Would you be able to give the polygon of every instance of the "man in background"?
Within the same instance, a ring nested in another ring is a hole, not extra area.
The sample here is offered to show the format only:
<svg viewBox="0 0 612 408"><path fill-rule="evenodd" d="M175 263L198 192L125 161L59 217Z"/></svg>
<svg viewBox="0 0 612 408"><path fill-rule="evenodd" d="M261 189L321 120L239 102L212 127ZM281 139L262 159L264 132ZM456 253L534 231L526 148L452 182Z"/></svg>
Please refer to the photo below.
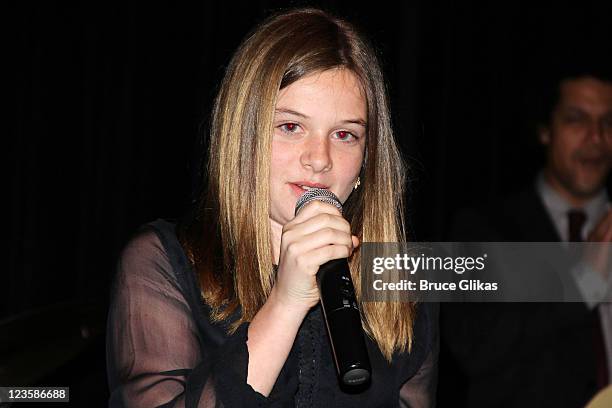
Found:
<svg viewBox="0 0 612 408"><path fill-rule="evenodd" d="M591 302L587 303L533 303L443 304L441 308L441 340L439 407L583 407L597 391L609 384L612 371L612 306L606 303ZM534 181L518 194L484 209L463 211L456 218L448 241L517 241L527 242L584 241L612 242L612 212L609 195L605 188L612 164L612 78L598 73L578 72L566 76L556 83L538 130L539 139L546 152L546 164ZM609 270L591 273L588 279L590 285L607 285ZM579 289L586 282L576 282Z"/></svg>

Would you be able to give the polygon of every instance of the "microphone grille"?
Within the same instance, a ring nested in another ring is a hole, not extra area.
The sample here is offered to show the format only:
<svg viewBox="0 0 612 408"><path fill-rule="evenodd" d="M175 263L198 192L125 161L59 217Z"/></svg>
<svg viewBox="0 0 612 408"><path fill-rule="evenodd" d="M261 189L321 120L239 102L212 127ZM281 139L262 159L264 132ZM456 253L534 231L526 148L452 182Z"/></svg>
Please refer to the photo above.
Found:
<svg viewBox="0 0 612 408"><path fill-rule="evenodd" d="M316 188L311 188L303 194L297 200L294 214L297 215L301 208L312 201L316 200L324 202L335 206L342 214L342 205L340 201L336 195L330 191L326 189Z"/></svg>

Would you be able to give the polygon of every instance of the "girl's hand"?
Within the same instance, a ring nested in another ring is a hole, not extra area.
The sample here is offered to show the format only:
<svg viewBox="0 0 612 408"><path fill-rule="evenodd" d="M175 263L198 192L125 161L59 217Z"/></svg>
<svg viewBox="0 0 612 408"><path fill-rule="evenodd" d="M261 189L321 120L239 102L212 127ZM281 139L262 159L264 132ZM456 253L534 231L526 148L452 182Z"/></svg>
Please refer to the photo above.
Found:
<svg viewBox="0 0 612 408"><path fill-rule="evenodd" d="M302 311L310 309L319 301L319 294L316 282L316 274L320 266L331 260L351 257L355 248L360 244L358 238L351 234L350 225L341 215L338 209L332 205L318 201L313 201L300 210L297 216L283 227L280 250L279 266L273 291L275 296L285 307L294 308Z"/></svg>

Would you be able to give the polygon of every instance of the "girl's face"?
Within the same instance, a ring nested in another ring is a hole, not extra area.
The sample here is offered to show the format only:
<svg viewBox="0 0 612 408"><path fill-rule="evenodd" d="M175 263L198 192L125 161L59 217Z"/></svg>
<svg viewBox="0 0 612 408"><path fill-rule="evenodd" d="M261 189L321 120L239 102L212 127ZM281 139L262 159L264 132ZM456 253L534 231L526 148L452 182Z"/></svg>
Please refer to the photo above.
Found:
<svg viewBox="0 0 612 408"><path fill-rule="evenodd" d="M357 78L351 71L344 69L333 69L305 76L279 92L274 118L274 130L270 170L270 221L283 225L294 218L294 210L297 199L305 191L304 186L326 188L336 194L343 203L350 195L360 171L365 149L367 112L366 101Z"/></svg>

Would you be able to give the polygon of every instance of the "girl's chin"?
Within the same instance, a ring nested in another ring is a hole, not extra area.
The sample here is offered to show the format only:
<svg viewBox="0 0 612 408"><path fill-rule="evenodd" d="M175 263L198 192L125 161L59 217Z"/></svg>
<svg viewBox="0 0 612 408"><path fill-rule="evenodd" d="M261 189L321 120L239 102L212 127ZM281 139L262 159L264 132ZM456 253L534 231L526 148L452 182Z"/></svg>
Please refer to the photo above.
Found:
<svg viewBox="0 0 612 408"><path fill-rule="evenodd" d="M269 218L272 225L276 225L282 228L283 226L292 220L293 220L294 216L293 211L292 211L286 210L288 211L284 211L282 214L276 213L278 214L270 214Z"/></svg>

